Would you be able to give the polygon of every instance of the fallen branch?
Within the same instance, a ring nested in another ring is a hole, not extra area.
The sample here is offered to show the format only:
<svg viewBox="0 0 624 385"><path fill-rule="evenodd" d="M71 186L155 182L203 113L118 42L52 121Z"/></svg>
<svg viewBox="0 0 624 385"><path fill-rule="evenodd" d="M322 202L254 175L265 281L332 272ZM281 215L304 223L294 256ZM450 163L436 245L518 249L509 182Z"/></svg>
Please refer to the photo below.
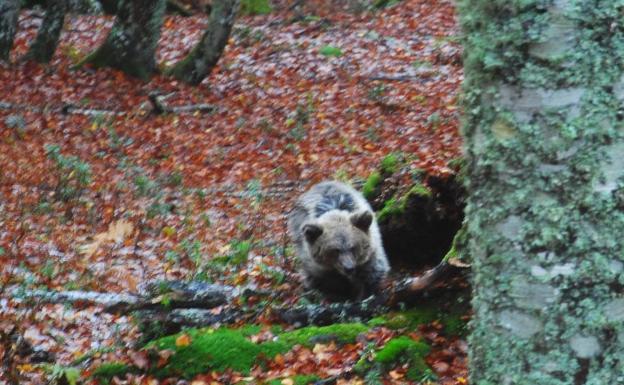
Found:
<svg viewBox="0 0 624 385"><path fill-rule="evenodd" d="M323 325L351 320L366 320L398 306L403 303L413 303L419 299L432 297L436 291L445 290L434 285L440 278L450 273L459 272L458 268L443 262L434 268L419 276L389 282L387 286L378 294L359 302L345 302L296 306L266 307L262 309L241 309L238 304L239 299L254 296L269 298L275 293L267 290L263 291L252 287L237 287L199 282L165 281L157 281L146 284L139 295L102 293L78 291L55 292L38 290L34 291L15 291L14 295L49 303L83 303L102 306L107 313L135 313L141 324L148 325L161 322L162 329L174 333L182 328L234 323L241 320L252 320L261 314L267 314L277 321L294 326Z"/></svg>
<svg viewBox="0 0 624 385"><path fill-rule="evenodd" d="M134 110L121 111L91 108L81 108L71 104L65 104L58 106L51 106L47 105L42 107L24 104L12 103L0 101L0 109L5 110L17 110L44 113L59 113L65 115L72 114L90 116L122 116L134 113L150 113L149 109L143 111L141 108ZM152 107L152 112L156 114L168 113L175 114L182 114L199 112L204 113L214 113L219 109L216 105L202 103L178 106L168 106L157 96L154 97L150 96L150 103Z"/></svg>

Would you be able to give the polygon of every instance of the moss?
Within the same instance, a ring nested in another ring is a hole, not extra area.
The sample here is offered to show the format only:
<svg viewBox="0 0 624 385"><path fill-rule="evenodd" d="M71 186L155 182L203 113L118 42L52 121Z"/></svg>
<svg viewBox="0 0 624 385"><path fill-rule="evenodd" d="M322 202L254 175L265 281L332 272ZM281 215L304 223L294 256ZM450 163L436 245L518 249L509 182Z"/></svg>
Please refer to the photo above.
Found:
<svg viewBox="0 0 624 385"><path fill-rule="evenodd" d="M375 355L374 361L387 365L397 363L406 356L415 357L422 359L429 353L430 347L424 342L415 341L407 336L401 336L389 340Z"/></svg>
<svg viewBox="0 0 624 385"><path fill-rule="evenodd" d="M158 377L180 376L188 379L198 374L213 370L222 371L229 369L245 374L257 363L274 357L278 354L285 353L297 344L310 347L321 341L332 340L341 343L353 343L358 335L368 330L368 326L358 323L348 323L319 327L312 326L281 333L277 330L279 340L257 344L250 341L248 337L261 331L261 326L251 325L238 329L221 328L217 329L190 329L184 332L190 339L190 343L185 346L176 346L176 340L181 334L164 337L152 342L146 346L147 349L154 348L161 350L171 350L175 353L169 358L167 365L151 372Z"/></svg>
<svg viewBox="0 0 624 385"><path fill-rule="evenodd" d="M260 344L255 344L244 336L252 334L252 329L232 329L222 328L220 329L192 329L184 332L190 336L191 343L186 346L176 346L176 340L179 335L165 337L150 343L147 347L155 347L161 350L170 350L175 351L165 367L155 370L153 374L159 377L179 376L190 378L198 374L212 370L221 371L231 369L247 375L251 367L263 358L269 359L280 353L286 352L291 347L283 343L267 342Z"/></svg>
<svg viewBox="0 0 624 385"><path fill-rule="evenodd" d="M384 326L393 329L405 329L414 330L420 325L430 323L438 318L438 310L432 307L426 306L428 307L419 307L405 311L389 313L383 317L378 317L369 321L369 325Z"/></svg>
<svg viewBox="0 0 624 385"><path fill-rule="evenodd" d="M450 314L444 318L443 323L445 328L445 332L449 335L458 335L462 336L466 334L467 328L467 321L464 320L462 314Z"/></svg>
<svg viewBox="0 0 624 385"><path fill-rule="evenodd" d="M369 327L360 323L345 323L343 324L335 324L322 327L312 326L306 327L281 334L277 340L291 346L298 344L306 346L313 346L316 342L328 339L341 343L353 343L358 335L367 331Z"/></svg>
<svg viewBox="0 0 624 385"><path fill-rule="evenodd" d="M306 385L314 383L322 379L316 375L297 375L292 377L286 377L291 380L292 380L294 385ZM266 383L268 385L281 385L283 380L287 378L281 379L275 379L271 380Z"/></svg>
<svg viewBox="0 0 624 385"><path fill-rule="evenodd" d="M324 46L319 49L319 53L324 56L331 57L339 57L343 55L343 53L341 49L337 47L331 46Z"/></svg>
<svg viewBox="0 0 624 385"><path fill-rule="evenodd" d="M98 379L103 382L108 382L114 377L122 378L128 373L135 371L135 369L131 366L121 362L110 362L108 363L104 363L98 367L94 370L91 376Z"/></svg>
<svg viewBox="0 0 624 385"><path fill-rule="evenodd" d="M418 183L412 186L412 187L405 196L403 204L404 206L406 203L406 201L409 197L414 196L426 197L430 197L433 195L432 194L428 187L420 183Z"/></svg>
<svg viewBox="0 0 624 385"><path fill-rule="evenodd" d="M431 379L435 377L433 373L426 363L425 358L431 349L426 343L414 340L406 336L400 336L390 340L381 348L373 352L373 357L371 361L364 357L359 360L354 367L355 372L368 378L373 377L377 379L383 371L386 371L397 365L407 363L409 366L406 377L411 380L420 381L424 379Z"/></svg>
<svg viewBox="0 0 624 385"><path fill-rule="evenodd" d="M449 312L433 306L419 306L419 307L404 311L388 313L384 316L371 319L368 323L369 326L384 326L388 328L396 330L400 329L415 330L421 325L425 325L434 321L439 321L444 327L445 332L449 335L463 335L466 330L466 326L467 322L463 320L463 316L464 306L459 306L462 310Z"/></svg>
<svg viewBox="0 0 624 385"><path fill-rule="evenodd" d="M451 259L456 259L469 264L468 257L465 253L461 253L461 250L465 250L467 241L466 238L467 234L467 230L466 225L463 225L458 231L455 235L452 242L451 247L444 257L443 256L443 261L447 262Z"/></svg>
<svg viewBox="0 0 624 385"><path fill-rule="evenodd" d="M375 354L374 361L382 365L387 368L393 365L405 362L409 362L409 368L407 374L407 378L413 380L418 380L425 375L430 375L431 371L425 361L425 357L429 353L430 348L426 343L412 340L411 338L404 336L394 338L387 342L386 345Z"/></svg>
<svg viewBox="0 0 624 385"><path fill-rule="evenodd" d="M390 153L385 156L381 161L380 167L382 172L389 175L394 173L398 171L399 166L401 162L401 155L396 153Z"/></svg>
<svg viewBox="0 0 624 385"><path fill-rule="evenodd" d="M412 198L417 197L430 198L432 195L431 191L424 185L419 182L411 187L406 194L399 198L393 197L384 202L384 206L377 214L377 218L381 221L390 217L403 214L408 207L408 203Z"/></svg>
<svg viewBox="0 0 624 385"><path fill-rule="evenodd" d="M261 15L270 13L272 10L268 0L241 0L241 10L242 14L249 15Z"/></svg>
<svg viewBox="0 0 624 385"><path fill-rule="evenodd" d="M403 212L397 201L396 197L393 197L384 202L384 206L377 214L377 220L381 221L395 215L401 214Z"/></svg>
<svg viewBox="0 0 624 385"><path fill-rule="evenodd" d="M376 171L369 175L364 184L362 188L362 192L365 198L369 200L373 198L378 187L382 180L381 174Z"/></svg>

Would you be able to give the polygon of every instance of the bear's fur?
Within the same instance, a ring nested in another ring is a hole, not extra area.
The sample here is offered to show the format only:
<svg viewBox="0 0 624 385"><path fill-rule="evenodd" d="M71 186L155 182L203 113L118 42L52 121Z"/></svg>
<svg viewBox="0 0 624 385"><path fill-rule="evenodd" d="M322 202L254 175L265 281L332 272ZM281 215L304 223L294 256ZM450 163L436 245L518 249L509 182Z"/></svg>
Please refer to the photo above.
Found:
<svg viewBox="0 0 624 385"><path fill-rule="evenodd" d="M335 181L326 181L315 185L298 199L289 216L288 225L289 233L295 245L306 287L317 289L332 299L363 299L377 291L381 282L390 269L382 244L380 233L373 211L363 195L346 184Z"/></svg>

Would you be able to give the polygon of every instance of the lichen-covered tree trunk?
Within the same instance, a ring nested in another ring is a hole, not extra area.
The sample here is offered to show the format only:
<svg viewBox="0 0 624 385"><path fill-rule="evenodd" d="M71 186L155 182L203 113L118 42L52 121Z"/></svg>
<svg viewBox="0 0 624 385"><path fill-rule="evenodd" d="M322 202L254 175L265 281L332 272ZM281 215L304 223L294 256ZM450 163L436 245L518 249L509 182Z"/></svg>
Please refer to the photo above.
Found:
<svg viewBox="0 0 624 385"><path fill-rule="evenodd" d="M147 80L156 71L155 52L161 31L166 4L166 0L120 0L115 22L104 43L82 61L78 66L89 63L99 67L107 66L119 69L132 76Z"/></svg>
<svg viewBox="0 0 624 385"><path fill-rule="evenodd" d="M168 71L168 74L182 81L192 84L199 84L211 71L218 61L226 45L239 7L239 0L217 0L212 3L212 9L208 26L200 41L187 56Z"/></svg>
<svg viewBox="0 0 624 385"><path fill-rule="evenodd" d="M469 344L472 385L539 385L624 384L624 138L624 2L609 0L493 0L460 0L459 5L460 20L465 33L465 138L468 161L468 250L473 258L474 316Z"/></svg>
<svg viewBox="0 0 624 385"><path fill-rule="evenodd" d="M47 9L45 17L39 29L36 37L24 59L31 59L41 63L46 63L50 61L57 47L61 31L63 27L66 12L68 5L67 0L47 0Z"/></svg>
<svg viewBox="0 0 624 385"><path fill-rule="evenodd" d="M0 60L8 61L17 27L20 5L20 0L0 0Z"/></svg>

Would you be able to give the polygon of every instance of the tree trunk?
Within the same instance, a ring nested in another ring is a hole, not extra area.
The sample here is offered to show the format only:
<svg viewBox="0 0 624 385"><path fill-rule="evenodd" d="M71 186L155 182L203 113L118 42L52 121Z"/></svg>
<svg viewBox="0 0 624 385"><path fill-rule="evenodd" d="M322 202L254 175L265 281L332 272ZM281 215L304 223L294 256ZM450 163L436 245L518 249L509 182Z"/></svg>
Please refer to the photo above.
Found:
<svg viewBox="0 0 624 385"><path fill-rule="evenodd" d="M216 64L221 56L229 37L239 5L239 0L217 0L212 3L212 11L210 17L209 24L200 41L187 56L187 57L168 70L168 74L184 82L192 84L198 84L209 74Z"/></svg>
<svg viewBox="0 0 624 385"><path fill-rule="evenodd" d="M461 0L458 5L465 34L465 123L464 132L468 162L467 186L469 195L467 208L468 250L473 259L473 300L474 316L470 341L470 365L472 385L545 385L624 384L624 139L622 104L624 97L624 26L622 22L623 2L609 0L499 1Z"/></svg>
<svg viewBox="0 0 624 385"><path fill-rule="evenodd" d="M14 38L17 28L20 5L20 0L0 0L0 60L8 61L10 56L10 51L12 47Z"/></svg>
<svg viewBox="0 0 624 385"><path fill-rule="evenodd" d="M165 0L120 0L116 20L104 43L77 65L78 67L89 62L97 67L107 66L119 69L130 75L146 80L156 71L155 53L161 30L166 4Z"/></svg>
<svg viewBox="0 0 624 385"><path fill-rule="evenodd" d="M38 31L36 38L25 57L28 60L32 59L40 63L46 63L50 61L57 47L61 31L64 24L64 20L68 5L66 0L48 0L47 5L47 9L45 17Z"/></svg>

